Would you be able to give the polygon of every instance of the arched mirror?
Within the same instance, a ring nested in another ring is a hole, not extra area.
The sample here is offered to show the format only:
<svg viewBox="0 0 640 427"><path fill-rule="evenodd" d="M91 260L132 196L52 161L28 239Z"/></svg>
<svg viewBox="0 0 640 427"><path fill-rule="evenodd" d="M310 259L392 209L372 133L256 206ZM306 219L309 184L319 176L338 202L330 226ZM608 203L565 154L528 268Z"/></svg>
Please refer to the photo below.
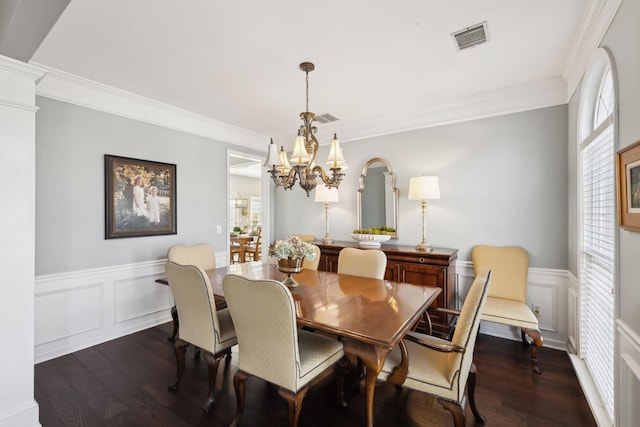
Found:
<svg viewBox="0 0 640 427"><path fill-rule="evenodd" d="M357 229L385 226L395 229L395 232L391 233L391 238L397 238L398 198L398 190L395 185L395 176L391 169L390 164L385 160L381 158L373 158L364 165L359 181L359 187L357 195Z"/></svg>

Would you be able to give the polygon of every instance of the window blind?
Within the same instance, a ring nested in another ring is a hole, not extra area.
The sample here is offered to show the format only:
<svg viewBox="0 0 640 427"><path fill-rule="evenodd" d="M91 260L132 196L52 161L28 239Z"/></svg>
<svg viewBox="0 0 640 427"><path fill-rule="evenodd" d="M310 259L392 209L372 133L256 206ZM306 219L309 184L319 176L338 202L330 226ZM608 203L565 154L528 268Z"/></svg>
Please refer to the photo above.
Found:
<svg viewBox="0 0 640 427"><path fill-rule="evenodd" d="M597 388L604 407L613 420L614 394L613 369L614 357L614 281L615 254L614 249L615 217L614 144L612 119L608 126L598 127L581 153L582 183L582 243L580 289L581 312L580 333L580 344L581 354Z"/></svg>

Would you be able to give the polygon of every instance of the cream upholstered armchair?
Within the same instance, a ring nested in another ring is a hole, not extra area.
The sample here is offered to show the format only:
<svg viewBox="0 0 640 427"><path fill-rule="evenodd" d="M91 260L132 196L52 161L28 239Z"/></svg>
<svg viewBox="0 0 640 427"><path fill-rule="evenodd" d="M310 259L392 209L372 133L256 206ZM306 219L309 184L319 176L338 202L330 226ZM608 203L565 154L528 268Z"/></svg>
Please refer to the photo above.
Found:
<svg viewBox="0 0 640 427"><path fill-rule="evenodd" d="M311 245L314 251L315 255L314 259L309 261L305 258L304 257L302 265L304 269L311 270L318 270L318 268L320 261L321 252L319 247L315 245Z"/></svg>
<svg viewBox="0 0 640 427"><path fill-rule="evenodd" d="M240 276L229 274L223 278L223 287L228 306L232 314L238 338L239 368L234 377L234 385L237 401L237 410L233 425L238 425L243 413L245 398L245 380L251 376L259 377L279 387L279 394L287 401L289 410L289 426L297 426L303 400L311 381L331 368L343 355L343 343L324 336L296 328L296 314L294 301L291 293L283 283L271 280L254 280Z"/></svg>
<svg viewBox="0 0 640 427"><path fill-rule="evenodd" d="M359 249L347 247L341 250L339 254L337 273L377 279L384 279L387 261L386 254L380 250L374 249Z"/></svg>
<svg viewBox="0 0 640 427"><path fill-rule="evenodd" d="M543 344L543 337L538 326L538 320L527 304L526 297L526 292L528 276L529 258L527 251L520 247L499 247L480 245L474 248L472 252L473 269L476 274L485 269L491 269L493 277L492 284L483 313L482 320L508 325L520 328L521 336L523 343L528 344L525 334L531 337L533 341L531 348L531 361L534 372L540 374L541 370L538 366L537 351Z"/></svg>
<svg viewBox="0 0 640 427"><path fill-rule="evenodd" d="M473 353L480 322L481 313L486 300L492 273L487 270L477 275L468 293L460 312L446 309L434 309L449 314L459 315L458 322L451 342L429 335L411 332L403 339L404 345L398 346L388 354L379 378L409 388L436 396L439 403L453 415L455 427L464 427L466 423L464 408L464 398L465 386L472 411L477 421L484 423L484 418L479 414L475 402L476 367L473 362ZM400 368L402 359L408 360L408 368L404 371Z"/></svg>
<svg viewBox="0 0 640 427"><path fill-rule="evenodd" d="M223 356L231 356L231 347L237 343L236 335L228 309L216 310L215 302L211 285L207 276L203 269L194 265L181 265L167 260L165 270L181 319L179 337L174 343L177 366L176 382L168 388L172 391L176 391L184 372L186 349L190 343L205 351L207 361L209 366L208 371L209 388L208 397L203 409L208 412L213 408L216 376L219 363Z"/></svg>

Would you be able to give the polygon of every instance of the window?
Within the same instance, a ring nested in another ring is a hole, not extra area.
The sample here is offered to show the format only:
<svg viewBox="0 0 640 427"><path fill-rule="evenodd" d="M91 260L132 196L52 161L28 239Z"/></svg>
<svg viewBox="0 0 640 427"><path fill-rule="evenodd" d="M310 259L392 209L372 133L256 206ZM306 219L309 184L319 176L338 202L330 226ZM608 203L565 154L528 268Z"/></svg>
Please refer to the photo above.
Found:
<svg viewBox="0 0 640 427"><path fill-rule="evenodd" d="M579 352L598 392L602 405L611 421L614 417L614 350L615 238L615 161L614 125L615 91L611 63L606 52L601 51L586 75L581 101L579 162L580 168L580 193L581 201L579 205L580 227L580 258L579 271L580 299Z"/></svg>

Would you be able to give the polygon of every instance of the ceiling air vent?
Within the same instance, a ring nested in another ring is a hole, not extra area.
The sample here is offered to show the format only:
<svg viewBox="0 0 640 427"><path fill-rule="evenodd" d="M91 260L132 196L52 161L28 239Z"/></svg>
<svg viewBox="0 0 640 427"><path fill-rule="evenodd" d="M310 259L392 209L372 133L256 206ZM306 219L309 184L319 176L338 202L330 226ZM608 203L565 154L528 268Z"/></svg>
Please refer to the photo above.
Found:
<svg viewBox="0 0 640 427"><path fill-rule="evenodd" d="M339 120L339 119L332 115L328 113L327 113L315 117L315 121L316 121L323 124Z"/></svg>
<svg viewBox="0 0 640 427"><path fill-rule="evenodd" d="M486 21L481 23L454 33L452 35L456 43L458 50L469 48L485 42L488 40L488 34Z"/></svg>

